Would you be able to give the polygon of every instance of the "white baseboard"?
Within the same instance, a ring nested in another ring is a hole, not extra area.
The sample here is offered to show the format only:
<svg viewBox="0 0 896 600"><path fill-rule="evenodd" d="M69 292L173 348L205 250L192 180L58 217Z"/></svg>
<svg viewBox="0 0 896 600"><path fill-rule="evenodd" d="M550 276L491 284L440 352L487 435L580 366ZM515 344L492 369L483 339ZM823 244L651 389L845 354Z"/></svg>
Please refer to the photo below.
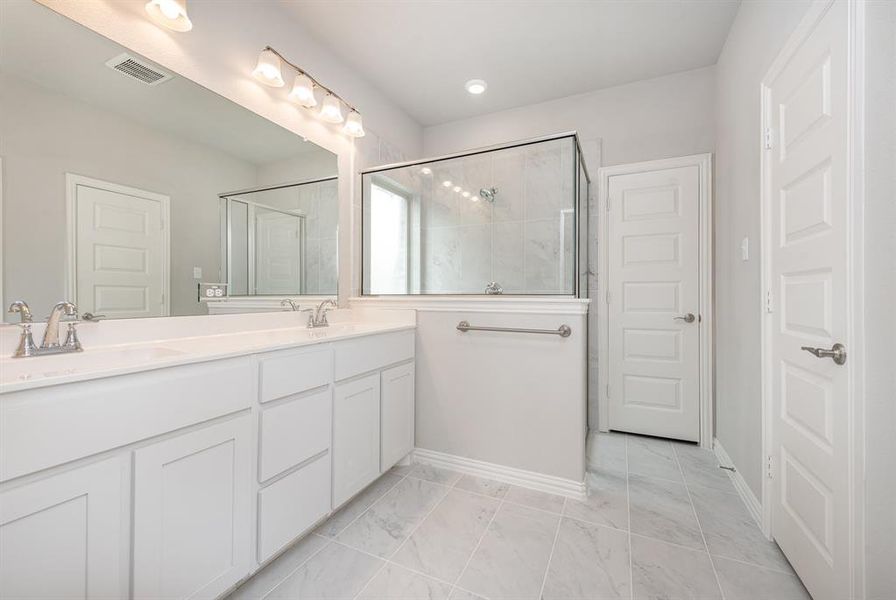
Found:
<svg viewBox="0 0 896 600"><path fill-rule="evenodd" d="M735 471L728 471L729 476L734 486L745 505L748 511L762 531L762 513L761 504L739 472ZM734 463L721 444L718 439L714 439L713 450L720 464L727 467L734 467Z"/></svg>
<svg viewBox="0 0 896 600"><path fill-rule="evenodd" d="M535 490L567 497L578 500L583 500L586 496L586 489L584 481L581 482L486 462L420 448L415 448L413 455L413 462L432 465L449 469L466 474L487 478Z"/></svg>

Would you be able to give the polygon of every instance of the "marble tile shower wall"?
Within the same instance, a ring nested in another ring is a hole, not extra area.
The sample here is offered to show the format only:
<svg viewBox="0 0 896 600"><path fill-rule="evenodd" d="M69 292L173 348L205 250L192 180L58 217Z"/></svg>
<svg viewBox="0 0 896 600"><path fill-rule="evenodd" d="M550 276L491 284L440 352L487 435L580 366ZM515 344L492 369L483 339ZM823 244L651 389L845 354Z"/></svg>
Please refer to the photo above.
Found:
<svg viewBox="0 0 896 600"><path fill-rule="evenodd" d="M296 207L305 213L305 248L304 273L305 285L304 294L337 294L337 266L338 184L336 180L300 186Z"/></svg>
<svg viewBox="0 0 896 600"><path fill-rule="evenodd" d="M488 282L497 281L506 293L529 294L573 294L574 226L574 146L571 138L548 142L476 155L432 164L432 173L420 181L421 292L440 294L482 294ZM481 188L497 188L494 202L470 199L477 197ZM464 197L463 191L469 192L471 197Z"/></svg>

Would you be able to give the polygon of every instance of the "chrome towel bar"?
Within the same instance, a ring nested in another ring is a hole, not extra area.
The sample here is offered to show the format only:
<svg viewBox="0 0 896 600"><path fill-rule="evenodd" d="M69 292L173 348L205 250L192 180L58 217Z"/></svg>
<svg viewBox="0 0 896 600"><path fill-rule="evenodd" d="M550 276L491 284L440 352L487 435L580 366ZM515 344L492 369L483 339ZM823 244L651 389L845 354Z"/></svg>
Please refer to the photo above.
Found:
<svg viewBox="0 0 896 600"><path fill-rule="evenodd" d="M455 329L462 332L475 331L509 332L518 333L545 334L550 335L557 335L565 338L571 336L571 328L565 324L559 326L557 330L547 329L511 328L499 327L493 327L473 326L467 321L460 321Z"/></svg>

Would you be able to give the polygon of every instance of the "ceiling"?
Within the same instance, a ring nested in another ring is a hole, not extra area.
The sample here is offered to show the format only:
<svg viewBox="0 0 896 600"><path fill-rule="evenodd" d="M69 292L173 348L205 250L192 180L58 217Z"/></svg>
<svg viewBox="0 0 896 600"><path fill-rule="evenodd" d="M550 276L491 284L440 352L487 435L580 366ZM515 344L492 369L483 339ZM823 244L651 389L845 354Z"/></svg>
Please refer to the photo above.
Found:
<svg viewBox="0 0 896 600"><path fill-rule="evenodd" d="M0 0L0 69L5 74L24 78L51 91L117 114L177 137L217 149L254 164L259 165L310 153L323 153L332 158L334 173L336 168L336 156L266 119L185 78L175 75L173 79L150 87L105 66L105 62L125 52L140 57L114 42L30 0Z"/></svg>
<svg viewBox="0 0 896 600"><path fill-rule="evenodd" d="M308 31L381 90L421 124L427 126L716 64L740 0L339 0L280 0L286 10L291 11ZM475 77L488 81L488 91L477 98L464 91L464 82Z"/></svg>

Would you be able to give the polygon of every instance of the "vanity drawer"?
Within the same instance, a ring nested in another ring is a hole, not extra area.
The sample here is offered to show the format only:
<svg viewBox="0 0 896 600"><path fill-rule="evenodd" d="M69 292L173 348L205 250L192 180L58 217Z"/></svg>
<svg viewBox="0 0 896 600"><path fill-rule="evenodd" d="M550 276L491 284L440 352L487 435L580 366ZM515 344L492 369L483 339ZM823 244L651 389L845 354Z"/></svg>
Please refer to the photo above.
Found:
<svg viewBox="0 0 896 600"><path fill-rule="evenodd" d="M260 364L260 373L261 389L260 402L266 402L325 385L331 381L332 371L332 351L327 349L310 351L286 351L267 354L262 357Z"/></svg>
<svg viewBox="0 0 896 600"><path fill-rule="evenodd" d="M261 414L259 470L259 482L264 481L292 467L329 448L331 437L332 391L328 386L321 391L302 396L263 410Z"/></svg>
<svg viewBox="0 0 896 600"><path fill-rule="evenodd" d="M187 365L11 393L0 396L0 482L159 435L249 408L255 401L257 376L254 361L248 357L230 359Z"/></svg>
<svg viewBox="0 0 896 600"><path fill-rule="evenodd" d="M327 453L293 473L273 483L259 492L258 499L259 520L257 557L259 562L264 562L330 512L330 455Z"/></svg>
<svg viewBox="0 0 896 600"><path fill-rule="evenodd" d="M345 342L334 344L335 366L335 379L339 381L353 376L409 359L414 357L415 347L415 334L414 330L410 330L356 338Z"/></svg>

